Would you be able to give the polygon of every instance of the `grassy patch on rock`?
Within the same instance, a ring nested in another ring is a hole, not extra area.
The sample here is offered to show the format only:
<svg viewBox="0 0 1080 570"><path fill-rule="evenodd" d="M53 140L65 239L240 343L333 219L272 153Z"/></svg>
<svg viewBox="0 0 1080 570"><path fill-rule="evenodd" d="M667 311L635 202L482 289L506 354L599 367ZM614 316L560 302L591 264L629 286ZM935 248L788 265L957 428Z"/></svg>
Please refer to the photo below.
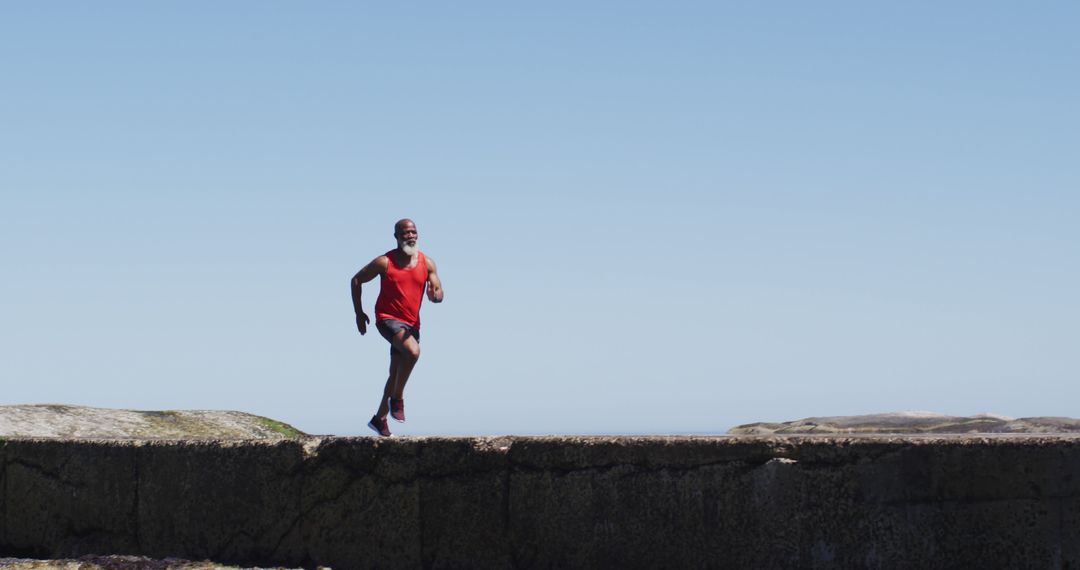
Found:
<svg viewBox="0 0 1080 570"><path fill-rule="evenodd" d="M257 421L266 428L280 434L286 438L295 439L305 437L305 434L288 424L264 417L258 417Z"/></svg>

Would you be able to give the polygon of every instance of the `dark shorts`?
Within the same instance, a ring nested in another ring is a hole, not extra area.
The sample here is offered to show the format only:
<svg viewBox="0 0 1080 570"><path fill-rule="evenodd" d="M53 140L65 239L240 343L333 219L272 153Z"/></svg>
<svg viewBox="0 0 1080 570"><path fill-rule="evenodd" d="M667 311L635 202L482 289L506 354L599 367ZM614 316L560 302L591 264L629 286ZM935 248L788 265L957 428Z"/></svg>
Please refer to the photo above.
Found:
<svg viewBox="0 0 1080 570"><path fill-rule="evenodd" d="M403 330L407 331L405 336L412 336L418 343L420 339L419 331L415 328L405 323L395 320L388 319L382 320L376 322L376 327L380 334L389 342L399 331ZM399 351L391 344L390 351L391 355Z"/></svg>

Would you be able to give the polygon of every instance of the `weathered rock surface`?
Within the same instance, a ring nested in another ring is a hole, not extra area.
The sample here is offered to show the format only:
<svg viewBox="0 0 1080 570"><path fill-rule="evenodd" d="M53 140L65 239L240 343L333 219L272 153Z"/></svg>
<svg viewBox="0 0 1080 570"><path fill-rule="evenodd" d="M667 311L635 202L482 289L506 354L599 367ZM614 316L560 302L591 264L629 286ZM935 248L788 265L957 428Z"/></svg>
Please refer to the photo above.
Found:
<svg viewBox="0 0 1080 570"><path fill-rule="evenodd" d="M81 439L104 438L164 439L179 440L210 439L216 440L233 439L287 439L303 437L303 433L287 424L263 417L236 411L143 411L62 405L0 405L0 437L19 437Z"/></svg>
<svg viewBox="0 0 1080 570"><path fill-rule="evenodd" d="M1080 420L1062 417L1034 417L1017 419L989 414L982 414L974 416L952 416L928 412L897 412L890 413L850 416L813 417L794 421L773 423L761 422L741 425L728 430L729 435L743 435L870 434L1043 434L1080 433Z"/></svg>
<svg viewBox="0 0 1080 570"><path fill-rule="evenodd" d="M60 559L105 554L208 560L240 566L371 568L1080 568L1080 435L1037 436L1012 434L981 436L931 435L877 436L442 438L310 438L281 441L198 441L1 439L0 556Z"/></svg>
<svg viewBox="0 0 1080 570"><path fill-rule="evenodd" d="M238 566L227 566L208 561L193 561L175 558L153 559L147 557L118 555L100 556L89 555L73 559L51 559L47 560L16 558L0 558L0 568L11 570L175 570L241 570ZM247 567L242 570L263 570L258 567ZM284 570L281 566L273 570Z"/></svg>

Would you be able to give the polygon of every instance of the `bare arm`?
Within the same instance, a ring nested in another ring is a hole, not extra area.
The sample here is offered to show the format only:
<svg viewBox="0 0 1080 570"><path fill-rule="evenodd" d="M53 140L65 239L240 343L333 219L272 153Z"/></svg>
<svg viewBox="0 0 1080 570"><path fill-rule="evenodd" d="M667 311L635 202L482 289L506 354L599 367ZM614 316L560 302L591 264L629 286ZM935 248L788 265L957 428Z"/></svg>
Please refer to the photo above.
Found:
<svg viewBox="0 0 1080 570"><path fill-rule="evenodd" d="M427 291L427 295L430 300L435 303L441 303L443 300L443 290L440 278L437 273L437 267L434 261L429 257L425 256L428 269Z"/></svg>
<svg viewBox="0 0 1080 570"><path fill-rule="evenodd" d="M367 325L370 321L369 317L364 312L362 308L362 284L372 280L386 271L388 264L388 260L386 256L379 256L372 261L354 275L351 281L351 288L352 298L356 319L357 328L361 335L365 334L367 329Z"/></svg>

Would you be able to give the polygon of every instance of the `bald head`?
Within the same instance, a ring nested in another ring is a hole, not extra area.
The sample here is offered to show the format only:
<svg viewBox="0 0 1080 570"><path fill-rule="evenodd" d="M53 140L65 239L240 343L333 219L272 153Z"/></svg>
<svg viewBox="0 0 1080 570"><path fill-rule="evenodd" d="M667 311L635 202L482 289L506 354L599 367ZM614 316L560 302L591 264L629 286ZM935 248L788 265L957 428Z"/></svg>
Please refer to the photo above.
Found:
<svg viewBox="0 0 1080 570"><path fill-rule="evenodd" d="M395 238L400 238L404 231L407 226L411 226L415 232L415 224L412 220L407 218L403 218L395 223L394 230L394 234Z"/></svg>

